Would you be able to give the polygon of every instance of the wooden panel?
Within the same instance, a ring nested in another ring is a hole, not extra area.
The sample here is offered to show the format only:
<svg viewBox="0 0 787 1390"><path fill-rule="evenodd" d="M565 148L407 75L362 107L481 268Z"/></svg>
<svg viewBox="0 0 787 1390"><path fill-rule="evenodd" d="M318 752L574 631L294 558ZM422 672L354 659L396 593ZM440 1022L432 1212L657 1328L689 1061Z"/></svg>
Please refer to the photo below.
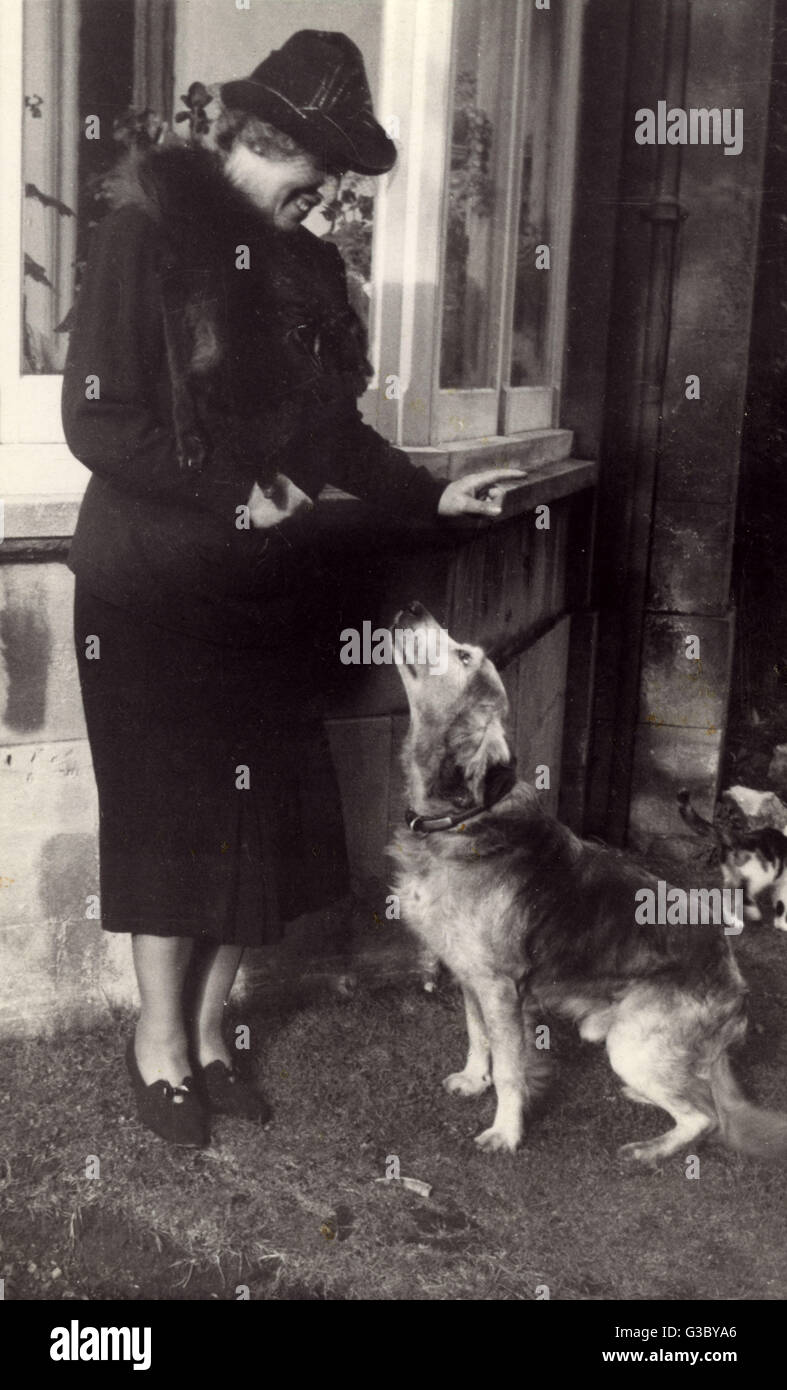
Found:
<svg viewBox="0 0 787 1390"><path fill-rule="evenodd" d="M543 793L546 807L553 814L556 810L561 771L563 728L570 619L566 617L515 661L517 690L512 740L520 777L532 783L537 765L546 764L550 772L550 788ZM511 666L506 671L507 681L512 681Z"/></svg>
<svg viewBox="0 0 787 1390"><path fill-rule="evenodd" d="M534 512L480 532L456 555L451 578L449 629L464 640L476 641L487 647L506 644L538 623L560 614L564 608L568 517L565 504L555 504L551 509L549 530L536 529Z"/></svg>
<svg viewBox="0 0 787 1390"><path fill-rule="evenodd" d="M558 801L560 819L578 834L583 834L584 830L590 744L592 701L595 677L598 619L598 614L591 612L572 614L566 680L566 699L563 741L563 753Z"/></svg>

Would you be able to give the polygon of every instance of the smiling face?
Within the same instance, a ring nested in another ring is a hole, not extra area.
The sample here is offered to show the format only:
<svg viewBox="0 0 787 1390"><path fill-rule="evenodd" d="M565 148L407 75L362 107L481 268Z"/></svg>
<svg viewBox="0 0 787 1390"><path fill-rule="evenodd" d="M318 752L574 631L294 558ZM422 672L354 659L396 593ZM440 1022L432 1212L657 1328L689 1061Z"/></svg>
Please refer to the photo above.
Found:
<svg viewBox="0 0 787 1390"><path fill-rule="evenodd" d="M305 151L299 151L291 156L280 155L274 152L258 153L243 139L237 139L226 157L225 172L236 187L242 191L272 226L285 233L296 229L312 209L332 194L328 186L339 177L340 171L326 168L323 161Z"/></svg>

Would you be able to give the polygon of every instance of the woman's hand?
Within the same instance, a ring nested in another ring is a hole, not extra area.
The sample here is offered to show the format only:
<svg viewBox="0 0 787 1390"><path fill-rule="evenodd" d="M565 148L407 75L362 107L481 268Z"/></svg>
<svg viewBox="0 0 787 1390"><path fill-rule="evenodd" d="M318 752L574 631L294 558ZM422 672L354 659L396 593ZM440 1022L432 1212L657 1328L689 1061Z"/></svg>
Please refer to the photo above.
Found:
<svg viewBox="0 0 787 1390"><path fill-rule="evenodd" d="M439 499L437 511L440 517L452 517L466 515L497 517L501 515L505 488L501 487L502 483L525 479L527 471L516 469L496 468L477 473L467 475L448 484Z"/></svg>
<svg viewBox="0 0 787 1390"><path fill-rule="evenodd" d="M312 500L285 475L278 473L272 483L263 489L255 482L247 503L252 527L256 529L265 529L275 526L304 508L311 508Z"/></svg>

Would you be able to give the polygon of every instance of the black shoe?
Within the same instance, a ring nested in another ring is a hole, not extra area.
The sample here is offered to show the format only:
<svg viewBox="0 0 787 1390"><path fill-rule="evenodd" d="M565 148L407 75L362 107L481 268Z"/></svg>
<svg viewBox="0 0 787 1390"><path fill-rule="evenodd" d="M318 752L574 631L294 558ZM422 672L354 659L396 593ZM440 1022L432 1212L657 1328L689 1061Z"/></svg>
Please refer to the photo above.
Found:
<svg viewBox="0 0 787 1390"><path fill-rule="evenodd" d="M136 1059L133 1035L126 1048L126 1062L136 1097L139 1120L149 1129L170 1143L203 1148L209 1141L209 1124L208 1117L195 1091L192 1076L186 1076L180 1085L174 1086L163 1079L148 1085L140 1073Z"/></svg>
<svg viewBox="0 0 787 1390"><path fill-rule="evenodd" d="M265 1098L253 1089L233 1065L228 1067L221 1059L216 1059L205 1067L197 1067L198 1084L204 1101L211 1112L233 1116L264 1124L271 1116L271 1109Z"/></svg>

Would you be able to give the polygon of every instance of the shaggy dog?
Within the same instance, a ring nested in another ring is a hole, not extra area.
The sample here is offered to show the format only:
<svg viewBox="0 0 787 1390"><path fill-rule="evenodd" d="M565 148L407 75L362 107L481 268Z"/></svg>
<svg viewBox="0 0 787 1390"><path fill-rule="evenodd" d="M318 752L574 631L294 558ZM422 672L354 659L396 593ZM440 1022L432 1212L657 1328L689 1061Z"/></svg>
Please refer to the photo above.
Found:
<svg viewBox="0 0 787 1390"><path fill-rule="evenodd" d="M731 1072L726 1049L745 1032L745 986L722 926L640 926L635 920L635 893L657 883L619 852L582 840L542 810L538 792L517 778L503 723L509 703L498 673L481 648L455 642L420 604L413 604L394 620L424 638L440 634L440 660L398 662L412 716L402 755L409 801L407 826L389 851L398 864L394 886L405 922L458 979L464 994L469 1045L465 1067L443 1081L449 1093L473 1098L494 1084L498 1104L492 1125L475 1138L482 1149L514 1151L523 1139L523 1116L545 1087L549 1060L535 1033L547 1010L575 1020L584 1040L605 1042L609 1059L629 1099L661 1107L672 1116L675 1126L659 1137L623 1145L623 1156L652 1164L715 1130L734 1149L772 1157L787 1152L787 1117L760 1110L745 1100Z"/></svg>

